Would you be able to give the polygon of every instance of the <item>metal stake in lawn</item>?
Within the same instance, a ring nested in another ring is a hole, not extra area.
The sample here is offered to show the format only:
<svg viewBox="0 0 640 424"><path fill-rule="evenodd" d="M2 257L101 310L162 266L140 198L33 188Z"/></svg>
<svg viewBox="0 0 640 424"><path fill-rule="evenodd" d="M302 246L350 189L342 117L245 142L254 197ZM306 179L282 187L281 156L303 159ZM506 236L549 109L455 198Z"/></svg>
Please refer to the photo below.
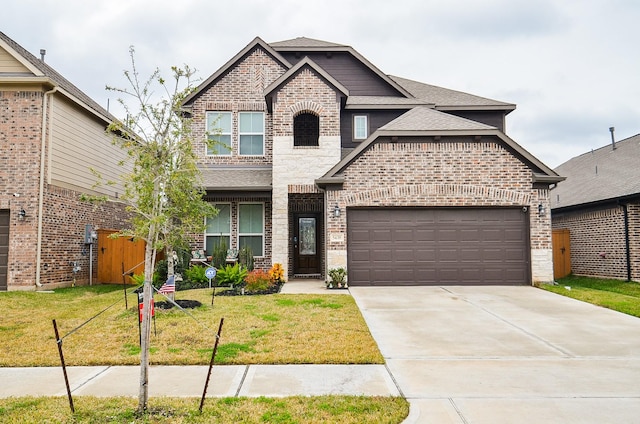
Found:
<svg viewBox="0 0 640 424"><path fill-rule="evenodd" d="M76 413L74 407L67 374L66 369L62 347L62 341L59 336L58 328L57 327L56 321L54 318L53 323L55 336L60 358L68 397L70 408L72 413Z"/></svg>
<svg viewBox="0 0 640 424"><path fill-rule="evenodd" d="M199 408L199 411L201 414L204 403L208 386L213 365L219 341L224 320L225 319L221 317L218 331L216 337L214 346L211 358L207 376Z"/></svg>

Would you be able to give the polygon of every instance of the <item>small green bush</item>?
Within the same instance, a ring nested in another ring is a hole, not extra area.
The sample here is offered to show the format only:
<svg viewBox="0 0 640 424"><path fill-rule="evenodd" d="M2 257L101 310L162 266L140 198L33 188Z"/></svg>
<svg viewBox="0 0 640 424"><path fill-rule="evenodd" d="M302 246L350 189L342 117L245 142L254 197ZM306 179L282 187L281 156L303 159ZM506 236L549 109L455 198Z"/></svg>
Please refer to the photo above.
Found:
<svg viewBox="0 0 640 424"><path fill-rule="evenodd" d="M203 288L208 286L208 279L205 274L206 268L202 266L193 265L184 272L183 281L179 285L179 290L184 290L196 288Z"/></svg>
<svg viewBox="0 0 640 424"><path fill-rule="evenodd" d="M246 246L239 250L238 259L240 264L250 271L254 270L254 257L253 252L251 248Z"/></svg>
<svg viewBox="0 0 640 424"><path fill-rule="evenodd" d="M240 285L244 282L244 280L247 275L247 269L238 263L232 265L228 265L218 270L216 278L218 285L223 286L227 286L232 287Z"/></svg>

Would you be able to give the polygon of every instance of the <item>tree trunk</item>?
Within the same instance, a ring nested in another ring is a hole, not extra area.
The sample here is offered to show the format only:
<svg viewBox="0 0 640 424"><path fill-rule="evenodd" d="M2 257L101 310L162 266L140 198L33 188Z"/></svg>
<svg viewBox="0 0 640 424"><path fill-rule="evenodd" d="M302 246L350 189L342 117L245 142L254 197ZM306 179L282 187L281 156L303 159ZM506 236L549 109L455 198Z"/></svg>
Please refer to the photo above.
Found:
<svg viewBox="0 0 640 424"><path fill-rule="evenodd" d="M143 310L141 328L141 346L140 369L139 396L139 402L137 410L138 413L143 413L147 410L148 402L148 382L149 360L150 335L151 331L151 301L153 297L153 291L152 286L155 251L151 242L147 242L145 253L145 278L143 292Z"/></svg>

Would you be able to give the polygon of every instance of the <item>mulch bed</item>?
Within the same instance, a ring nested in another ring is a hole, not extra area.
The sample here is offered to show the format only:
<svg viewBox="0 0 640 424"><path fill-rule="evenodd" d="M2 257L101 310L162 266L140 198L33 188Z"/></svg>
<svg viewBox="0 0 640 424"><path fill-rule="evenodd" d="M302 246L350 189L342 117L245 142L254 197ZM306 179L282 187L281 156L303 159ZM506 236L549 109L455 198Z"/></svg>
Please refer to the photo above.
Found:
<svg viewBox="0 0 640 424"><path fill-rule="evenodd" d="M245 290L244 292L242 288L236 288L225 290L218 292L216 292L215 296L228 296L257 295L261 295L276 294L280 292L282 284L277 284L267 290L259 291L255 291L249 292Z"/></svg>
<svg viewBox="0 0 640 424"><path fill-rule="evenodd" d="M198 307L202 305L200 301L194 300L175 300L175 303L179 305L181 308L186 309L194 308ZM166 301L155 302L155 307L159 309L170 309L175 306L173 303Z"/></svg>

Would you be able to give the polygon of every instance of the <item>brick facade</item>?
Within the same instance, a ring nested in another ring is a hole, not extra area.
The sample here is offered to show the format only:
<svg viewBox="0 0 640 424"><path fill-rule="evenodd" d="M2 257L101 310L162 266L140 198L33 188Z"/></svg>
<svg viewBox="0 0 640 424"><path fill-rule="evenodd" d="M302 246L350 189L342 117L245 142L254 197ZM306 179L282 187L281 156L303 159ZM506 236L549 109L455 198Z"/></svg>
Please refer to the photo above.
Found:
<svg viewBox="0 0 640 424"><path fill-rule="evenodd" d="M420 139L378 142L373 145L342 172L345 180L342 190L330 190L327 194L328 247L329 267L343 266L346 262L346 235L346 213L336 217L329 210L337 203L342 210L352 207L370 206L473 207L526 207L530 216L531 272L533 282L552 280L551 234L549 213L540 216L537 211L540 203L548 212L548 190L533 188L532 174L530 169L495 140L485 139L478 141L462 138L450 138L436 142L430 139Z"/></svg>
<svg viewBox="0 0 640 424"><path fill-rule="evenodd" d="M80 192L61 188L48 184L46 180L51 162L47 146L48 130L44 142L43 153L43 106L47 103L47 120L45 128L50 128L50 102L45 102L43 89L39 86L23 91L0 90L0 153L3 165L0 169L0 209L10 209L9 248L7 285L9 290L35 290L38 277L42 289L70 285L73 281L71 261L77 261L82 270L75 276L77 284L83 284L89 281L89 257L84 242L85 224L91 224L95 227L121 229L124 225L125 214L123 205L116 202L109 202L95 207L79 200ZM43 185L42 218L39 217L40 203L41 163L44 164L45 181ZM42 225L40 245L40 267L38 271L38 229L41 221ZM94 255L93 267L94 277L97 273L97 255ZM26 218L18 218L19 209L25 209Z"/></svg>
<svg viewBox="0 0 640 424"><path fill-rule="evenodd" d="M566 229L570 230L571 255L571 266L573 274L621 279L627 279L627 253L625 235L624 210L622 206L612 206L607 208L593 209L585 209L568 212L554 213L553 220L553 229ZM635 202L628 205L629 242L631 263L631 280L640 281L640 203Z"/></svg>
<svg viewBox="0 0 640 424"><path fill-rule="evenodd" d="M224 164L229 165L268 164L272 162L272 115L267 113L263 90L285 72L284 68L262 49L255 49L236 66L223 76L194 101L192 111L193 125L194 150L200 157L199 162L203 164ZM238 156L238 113L247 111L265 112L265 137L264 156ZM227 111L232 112L232 155L206 156L206 111Z"/></svg>

